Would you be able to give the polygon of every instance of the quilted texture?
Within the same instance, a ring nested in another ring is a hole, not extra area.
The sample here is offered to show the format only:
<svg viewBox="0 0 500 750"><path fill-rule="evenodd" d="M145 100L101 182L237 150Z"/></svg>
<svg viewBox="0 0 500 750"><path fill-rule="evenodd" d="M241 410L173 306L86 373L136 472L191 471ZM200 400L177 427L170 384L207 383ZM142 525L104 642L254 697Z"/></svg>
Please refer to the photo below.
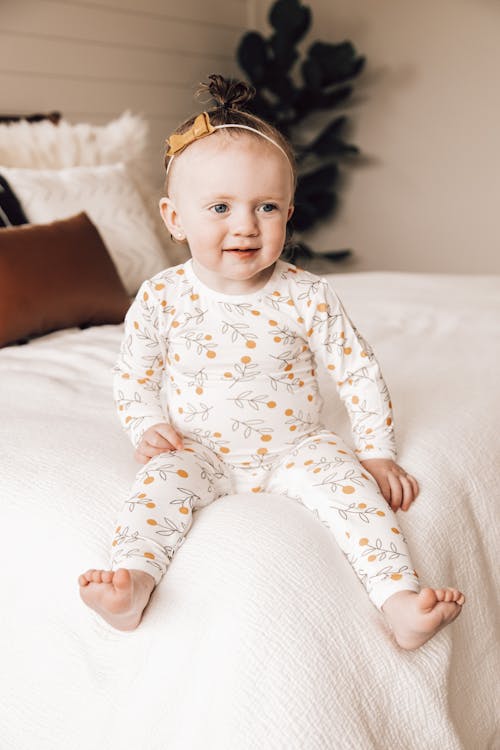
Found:
<svg viewBox="0 0 500 750"><path fill-rule="evenodd" d="M118 270L120 276L129 294L134 295L142 281L150 277L169 264L156 235L153 223L141 197L129 177L124 163L92 167L74 167L57 170L37 170L1 167L0 171L8 181L16 194L30 223L45 223L69 217L82 211L86 212L99 231Z"/></svg>
<svg viewBox="0 0 500 750"><path fill-rule="evenodd" d="M233 495L199 510L188 538L155 593L139 629L131 633L115 632L79 601L76 576L90 566L105 566L116 513L136 471L127 438L120 431L112 403L110 370L119 346L121 326L59 332L21 347L0 351L0 424L2 488L0 564L3 602L0 636L4 645L0 691L0 737L8 750L136 750L423 750L492 750L500 745L495 718L499 701L498 605L496 601L498 505L498 373L500 277L461 277L380 273L339 275L331 279L356 324L376 350L393 398L400 463L418 478L422 493L408 512L398 514L423 583L458 585L468 597L460 618L416 652L401 651L328 532L301 504L273 495ZM345 412L328 384L326 420L350 442Z"/></svg>

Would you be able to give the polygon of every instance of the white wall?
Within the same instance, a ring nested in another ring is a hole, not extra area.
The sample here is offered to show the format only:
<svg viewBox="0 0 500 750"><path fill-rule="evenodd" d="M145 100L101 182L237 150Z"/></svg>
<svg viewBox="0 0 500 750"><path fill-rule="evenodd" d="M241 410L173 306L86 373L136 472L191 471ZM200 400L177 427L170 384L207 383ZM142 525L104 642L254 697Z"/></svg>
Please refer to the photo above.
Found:
<svg viewBox="0 0 500 750"><path fill-rule="evenodd" d="M338 42L348 38L367 59L367 68L356 84L356 102L345 112L352 118L352 139L368 158L366 166L349 170L340 215L308 238L315 249L353 248L357 259L343 267L347 270L398 270L473 273L500 272L500 107L499 86L500 54L500 1L492 0L304 0L313 12L313 26L306 38L306 46L316 40ZM259 28L268 33L266 18L271 2L257 0Z"/></svg>
<svg viewBox="0 0 500 750"><path fill-rule="evenodd" d="M252 9L248 0L180 0L0 0L0 111L5 114L60 110L70 122L106 123L127 109L145 116L150 125L152 170L159 185L162 180L162 159L164 140L176 125L197 107L193 95L198 83L210 73L238 74L235 58L235 49L251 18Z"/></svg>
<svg viewBox="0 0 500 750"><path fill-rule="evenodd" d="M347 170L340 214L306 239L318 250L352 247L356 258L342 267L346 270L384 269L470 273L500 272L500 251L497 227L500 180L498 71L500 67L500 0L308 0L313 12L313 26L305 42L352 40L360 53L367 57L367 70L356 83L356 98L346 113L352 118L352 139L368 158L365 166ZM236 46L246 28L255 26L267 31L268 0L47 0L0 0L0 111L25 113L58 109L72 122L105 123L127 109L145 115L151 130L150 164L158 185L162 184L163 141L180 119L193 111L195 87L211 72L239 75L234 58Z"/></svg>

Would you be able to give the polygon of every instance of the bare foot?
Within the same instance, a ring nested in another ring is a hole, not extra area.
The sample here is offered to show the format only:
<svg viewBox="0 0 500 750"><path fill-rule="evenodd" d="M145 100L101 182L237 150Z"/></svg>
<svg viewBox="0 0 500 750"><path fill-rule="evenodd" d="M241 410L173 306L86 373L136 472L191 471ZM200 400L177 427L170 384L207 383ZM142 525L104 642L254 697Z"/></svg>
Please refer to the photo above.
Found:
<svg viewBox="0 0 500 750"><path fill-rule="evenodd" d="M153 577L144 571L121 569L115 571L91 569L79 576L80 594L85 603L116 629L128 631L136 628L141 620L142 614L149 600L155 584Z"/></svg>
<svg viewBox="0 0 500 750"><path fill-rule="evenodd" d="M418 593L408 590L401 591L389 597L383 605L382 610L392 629L397 642L403 649L412 650L417 649L436 634L439 630L453 621L460 613L466 597L459 591L451 588L435 589L426 587Z"/></svg>

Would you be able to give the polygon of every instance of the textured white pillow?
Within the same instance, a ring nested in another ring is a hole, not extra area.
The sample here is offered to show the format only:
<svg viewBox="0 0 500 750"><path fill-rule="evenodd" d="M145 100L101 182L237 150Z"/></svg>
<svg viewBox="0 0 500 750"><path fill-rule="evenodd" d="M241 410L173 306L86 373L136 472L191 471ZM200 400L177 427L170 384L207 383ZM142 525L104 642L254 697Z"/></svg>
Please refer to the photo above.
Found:
<svg viewBox="0 0 500 750"><path fill-rule="evenodd" d="M165 265L174 265L185 260L189 255L185 246L173 243L161 220L158 208L160 189L152 175L152 155L148 151L149 126L142 116L126 111L117 118L105 124L78 123L74 124L62 119L55 125L49 121L31 123L24 121L0 124L0 166L35 169L59 169L77 166L93 166L123 162L132 178L146 205L146 209L152 218L158 240L168 261Z"/></svg>
<svg viewBox="0 0 500 750"><path fill-rule="evenodd" d="M58 169L75 166L93 166L124 162L139 181L146 177L148 129L147 122L141 117L126 111L118 118L104 125L95 125L88 123L71 124L63 119L56 125L49 121L30 123L24 120L17 122L0 124L0 164L11 167L38 169Z"/></svg>
<svg viewBox="0 0 500 750"><path fill-rule="evenodd" d="M99 231L117 268L119 274L129 294L135 294L143 280L150 277L170 264L156 234L152 218L146 208L142 198L129 176L124 163L110 165L72 167L58 170L48 169L23 169L0 166L0 174L4 175L18 198L30 223L47 223L55 220L67 218L82 211L86 212Z"/></svg>

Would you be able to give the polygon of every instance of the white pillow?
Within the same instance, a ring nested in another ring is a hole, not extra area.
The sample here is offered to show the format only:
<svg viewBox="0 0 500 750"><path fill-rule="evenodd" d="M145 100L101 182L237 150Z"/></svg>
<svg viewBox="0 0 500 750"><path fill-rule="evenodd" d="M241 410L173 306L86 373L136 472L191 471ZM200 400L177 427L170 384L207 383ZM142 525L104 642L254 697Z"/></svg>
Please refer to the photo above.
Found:
<svg viewBox="0 0 500 750"><path fill-rule="evenodd" d="M161 190L152 174L153 167L157 161L157 156L148 151L149 129L148 123L142 116L125 111L119 117L102 125L87 123L71 123L62 118L56 126L50 121L31 123L24 120L10 123L0 123L0 166L35 169L58 169L80 166L93 166L124 162L152 218L157 238L170 266L185 261L189 254L185 246L171 242L169 233L165 229L159 213L158 206Z"/></svg>
<svg viewBox="0 0 500 750"><path fill-rule="evenodd" d="M30 223L45 223L69 217L82 211L86 212L99 231L129 294L134 295L143 281L170 265L156 234L152 218L145 206L144 201L131 180L123 163L109 165L72 167L58 170L9 168L0 166L0 172L6 179L17 196Z"/></svg>
<svg viewBox="0 0 500 750"><path fill-rule="evenodd" d="M25 120L0 124L0 164L10 167L37 169L58 169L76 166L95 166L103 164L125 163L141 182L147 173L146 167L147 161L148 125L144 119L127 111L117 118L104 125L95 125L88 123L70 123L63 119L56 125L49 121L30 123Z"/></svg>

